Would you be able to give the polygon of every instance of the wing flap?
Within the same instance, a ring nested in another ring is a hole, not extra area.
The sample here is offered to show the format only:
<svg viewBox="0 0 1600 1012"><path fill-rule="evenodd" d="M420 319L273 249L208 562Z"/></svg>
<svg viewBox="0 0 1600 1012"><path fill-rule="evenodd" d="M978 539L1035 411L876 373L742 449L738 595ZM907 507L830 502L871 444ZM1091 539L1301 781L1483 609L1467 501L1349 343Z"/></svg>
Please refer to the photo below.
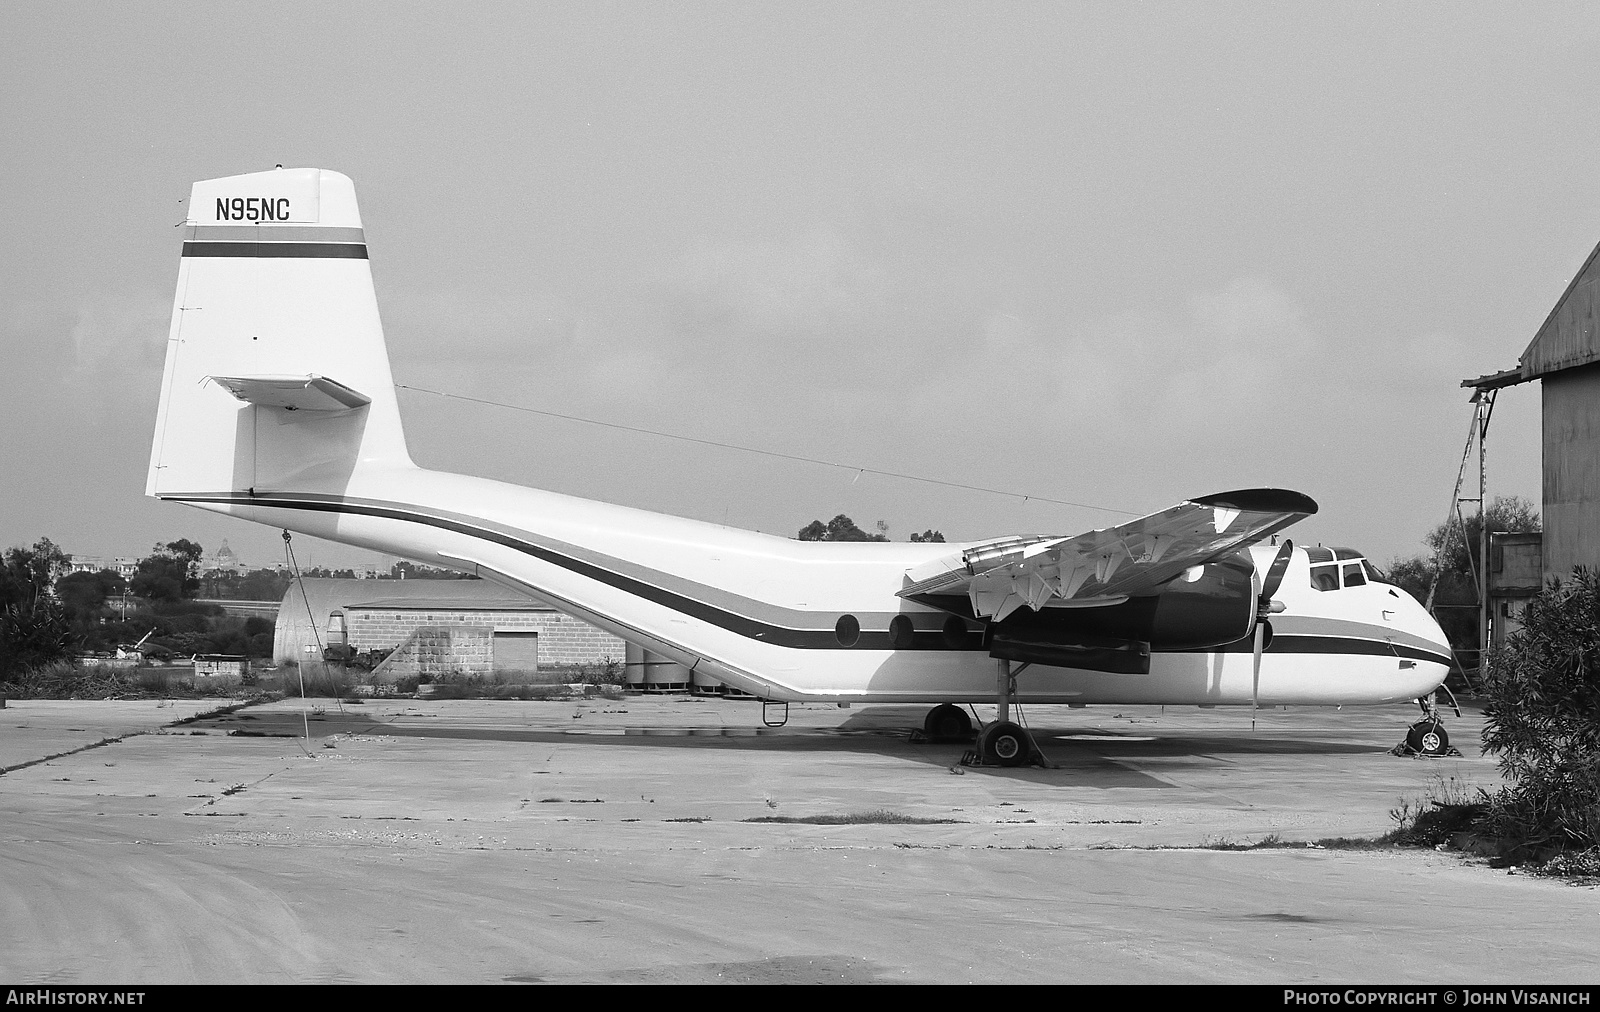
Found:
<svg viewBox="0 0 1600 1012"><path fill-rule="evenodd" d="M1249 489L1198 498L1124 524L1071 537L1008 538L971 546L958 554L937 559L908 571L900 597L967 594L976 615L1000 620L1023 605L1036 611L1052 603L1086 605L1152 593L1193 567L1203 565L1258 542L1317 511L1317 503L1301 493L1274 489Z"/></svg>

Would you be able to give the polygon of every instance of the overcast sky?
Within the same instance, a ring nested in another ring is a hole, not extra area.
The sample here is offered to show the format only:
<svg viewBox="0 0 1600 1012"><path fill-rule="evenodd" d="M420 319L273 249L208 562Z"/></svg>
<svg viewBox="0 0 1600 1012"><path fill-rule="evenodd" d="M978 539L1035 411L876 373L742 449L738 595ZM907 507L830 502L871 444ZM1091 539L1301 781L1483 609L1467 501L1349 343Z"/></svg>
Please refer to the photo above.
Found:
<svg viewBox="0 0 1600 1012"><path fill-rule="evenodd" d="M1200 494L1256 484L1300 489L1322 505L1293 537L1362 548L1380 562L1422 551L1421 536L1444 516L1470 419L1461 379L1511 367L1600 236L1600 8L1592 4L472 4L94 4L0 5L0 526L0 548L47 536L77 555L136 555L175 537L231 546L251 565L282 558L275 531L142 497L189 184L281 164L338 169L356 181L397 382L643 427L1119 510L1148 512ZM784 535L840 512L901 538L933 526L955 539L1105 527L1121 515L752 456L401 391L407 436L418 463ZM1539 498L1538 389L1504 392L1490 437L1490 492ZM344 565L376 556L306 540L300 561Z"/></svg>

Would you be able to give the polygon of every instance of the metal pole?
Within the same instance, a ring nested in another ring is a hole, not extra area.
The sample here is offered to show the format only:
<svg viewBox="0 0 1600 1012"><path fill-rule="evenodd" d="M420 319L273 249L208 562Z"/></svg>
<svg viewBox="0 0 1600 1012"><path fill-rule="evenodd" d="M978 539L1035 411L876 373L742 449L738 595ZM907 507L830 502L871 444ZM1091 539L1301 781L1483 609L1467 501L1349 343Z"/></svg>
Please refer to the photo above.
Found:
<svg viewBox="0 0 1600 1012"><path fill-rule="evenodd" d="M1004 722L1009 720L1010 684L1010 661L1003 658L998 660L997 669L997 721Z"/></svg>
<svg viewBox="0 0 1600 1012"><path fill-rule="evenodd" d="M1464 445L1461 461L1446 520L1444 537L1435 554L1433 575L1424 605L1431 615L1433 611L1433 605L1443 568L1442 563L1447 556L1456 524L1460 521L1460 492L1476 435L1478 422L1477 399L1475 394L1472 403L1476 404L1473 416L1469 423L1469 433ZM1463 526L1463 539L1466 532Z"/></svg>
<svg viewBox="0 0 1600 1012"><path fill-rule="evenodd" d="M1479 626L1480 642L1478 665L1480 675L1485 671L1490 631L1489 577L1490 567L1488 553L1489 539L1486 492L1486 438L1490 411L1493 401L1493 392L1480 391L1478 396L1479 504L1479 517L1480 525L1478 574L1480 602Z"/></svg>

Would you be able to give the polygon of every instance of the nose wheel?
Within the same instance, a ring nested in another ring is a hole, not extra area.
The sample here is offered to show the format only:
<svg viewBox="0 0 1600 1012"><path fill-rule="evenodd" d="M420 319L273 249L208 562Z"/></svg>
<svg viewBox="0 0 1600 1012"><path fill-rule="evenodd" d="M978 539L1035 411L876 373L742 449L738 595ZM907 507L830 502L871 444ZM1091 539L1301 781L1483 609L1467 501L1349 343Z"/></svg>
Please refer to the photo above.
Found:
<svg viewBox="0 0 1600 1012"><path fill-rule="evenodd" d="M1460 752L1450 745L1449 737L1431 697L1426 700L1419 700L1423 707L1424 717L1408 728L1404 741L1391 750L1393 754L1433 758L1451 756L1459 756Z"/></svg>
<svg viewBox="0 0 1600 1012"><path fill-rule="evenodd" d="M1428 757L1440 757L1460 754L1450 746L1448 734L1440 721L1436 718L1427 718L1412 725L1408 729L1402 749L1404 754Z"/></svg>

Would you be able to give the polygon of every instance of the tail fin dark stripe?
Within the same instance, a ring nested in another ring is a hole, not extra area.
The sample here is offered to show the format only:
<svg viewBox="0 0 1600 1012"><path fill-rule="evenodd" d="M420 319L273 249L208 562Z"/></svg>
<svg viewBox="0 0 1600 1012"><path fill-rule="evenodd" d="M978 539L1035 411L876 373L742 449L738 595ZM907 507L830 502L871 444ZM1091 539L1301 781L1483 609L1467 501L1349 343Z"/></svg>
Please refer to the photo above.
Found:
<svg viewBox="0 0 1600 1012"><path fill-rule="evenodd" d="M369 259L366 244L324 243L241 242L184 242L182 255L186 257L300 258Z"/></svg>

